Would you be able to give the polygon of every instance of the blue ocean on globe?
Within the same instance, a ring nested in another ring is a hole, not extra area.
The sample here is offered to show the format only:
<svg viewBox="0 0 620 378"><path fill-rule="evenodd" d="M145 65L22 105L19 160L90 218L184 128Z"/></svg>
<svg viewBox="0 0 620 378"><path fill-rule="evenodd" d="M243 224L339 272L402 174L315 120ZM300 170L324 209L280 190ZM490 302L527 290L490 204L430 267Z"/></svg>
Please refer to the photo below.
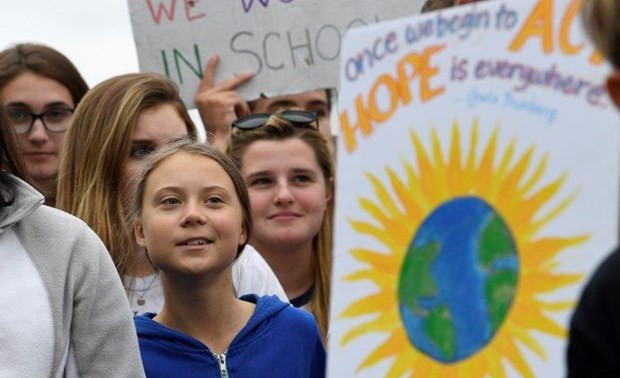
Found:
<svg viewBox="0 0 620 378"><path fill-rule="evenodd" d="M410 341L415 348L437 361L447 363L460 361L476 353L490 342L499 329L511 306L517 287L519 264L517 249L510 230L495 210L479 197L468 196L454 198L438 207L425 219L414 236L403 261L398 290L401 319Z"/></svg>

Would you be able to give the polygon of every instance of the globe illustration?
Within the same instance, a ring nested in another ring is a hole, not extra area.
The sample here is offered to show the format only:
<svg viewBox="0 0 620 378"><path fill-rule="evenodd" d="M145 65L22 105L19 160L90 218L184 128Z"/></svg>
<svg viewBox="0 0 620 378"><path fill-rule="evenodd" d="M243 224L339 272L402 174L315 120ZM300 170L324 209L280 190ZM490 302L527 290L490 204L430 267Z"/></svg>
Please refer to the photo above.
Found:
<svg viewBox="0 0 620 378"><path fill-rule="evenodd" d="M490 342L499 329L509 310L515 296L518 278L519 262L516 246L510 230L497 212L481 198L467 196L455 198L436 208L422 223L409 246L403 261L399 282L398 295L401 319L410 341L415 348L435 360L445 363L457 362L474 354Z"/></svg>

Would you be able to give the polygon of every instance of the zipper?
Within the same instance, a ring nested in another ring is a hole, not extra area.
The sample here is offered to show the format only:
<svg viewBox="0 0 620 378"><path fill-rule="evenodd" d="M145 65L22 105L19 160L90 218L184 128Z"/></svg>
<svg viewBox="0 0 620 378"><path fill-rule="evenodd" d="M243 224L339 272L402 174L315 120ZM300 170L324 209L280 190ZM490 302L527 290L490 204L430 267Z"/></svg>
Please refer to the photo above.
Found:
<svg viewBox="0 0 620 378"><path fill-rule="evenodd" d="M220 368L220 374L221 378L227 378L228 374L226 364L226 352L219 354L219 355L213 352L212 353L214 356L218 361Z"/></svg>

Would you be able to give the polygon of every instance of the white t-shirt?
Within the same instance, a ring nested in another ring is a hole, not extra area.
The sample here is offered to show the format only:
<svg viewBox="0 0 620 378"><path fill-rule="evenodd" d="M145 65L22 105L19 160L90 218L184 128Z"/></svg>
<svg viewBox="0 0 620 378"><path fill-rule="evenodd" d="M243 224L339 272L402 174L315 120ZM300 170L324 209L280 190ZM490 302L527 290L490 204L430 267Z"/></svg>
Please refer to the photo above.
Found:
<svg viewBox="0 0 620 378"><path fill-rule="evenodd" d="M238 297L248 294L256 294L260 296L267 295L276 295L283 301L289 302L281 285L273 272L261 255L251 245L247 245L239 257L234 263L232 269L233 286ZM163 291L158 273L144 277L134 278L133 288L127 289L131 279L125 276L124 282L132 311L137 314L147 312L160 312L164 303Z"/></svg>

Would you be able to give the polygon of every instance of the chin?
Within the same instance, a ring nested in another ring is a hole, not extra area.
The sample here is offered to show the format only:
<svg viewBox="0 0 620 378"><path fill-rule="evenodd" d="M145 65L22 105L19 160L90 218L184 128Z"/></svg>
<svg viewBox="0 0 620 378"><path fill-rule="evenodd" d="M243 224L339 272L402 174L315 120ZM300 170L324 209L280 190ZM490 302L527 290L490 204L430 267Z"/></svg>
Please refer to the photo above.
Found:
<svg viewBox="0 0 620 378"><path fill-rule="evenodd" d="M57 172L41 172L41 170L36 169L38 170L28 170L28 172L33 181L41 185L50 184L55 183L57 178Z"/></svg>

